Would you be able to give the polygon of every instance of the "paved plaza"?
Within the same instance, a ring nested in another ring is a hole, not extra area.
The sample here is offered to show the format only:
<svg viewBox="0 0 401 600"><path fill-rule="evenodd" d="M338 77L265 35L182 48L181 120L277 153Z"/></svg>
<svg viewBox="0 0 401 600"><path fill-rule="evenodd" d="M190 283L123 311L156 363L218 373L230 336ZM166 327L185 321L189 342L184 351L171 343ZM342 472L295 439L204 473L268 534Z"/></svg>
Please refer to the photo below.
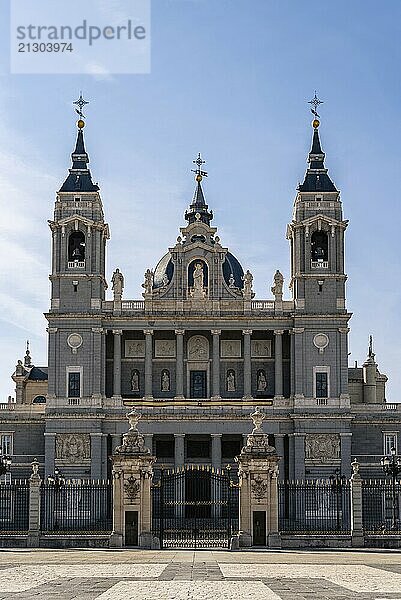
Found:
<svg viewBox="0 0 401 600"><path fill-rule="evenodd" d="M306 551L259 552L255 551L233 553L221 551L147 551L127 550L119 551L63 550L9 551L0 552L1 583L0 588L0 600L11 598L23 600L207 600L239 600L256 599L271 600L336 599L382 600L386 599L401 600L401 553L396 552Z"/></svg>

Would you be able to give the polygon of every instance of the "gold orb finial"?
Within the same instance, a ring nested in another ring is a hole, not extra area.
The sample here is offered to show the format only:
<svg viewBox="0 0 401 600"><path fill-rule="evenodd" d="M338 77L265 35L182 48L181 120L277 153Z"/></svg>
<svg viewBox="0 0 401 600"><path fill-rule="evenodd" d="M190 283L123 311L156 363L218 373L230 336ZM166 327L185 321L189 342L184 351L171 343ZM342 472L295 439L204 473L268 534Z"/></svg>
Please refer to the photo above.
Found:
<svg viewBox="0 0 401 600"><path fill-rule="evenodd" d="M202 180L202 175L198 174L197 174L195 178L195 179L199 184Z"/></svg>
<svg viewBox="0 0 401 600"><path fill-rule="evenodd" d="M312 125L314 129L317 129L319 127L320 123L321 122L317 119L315 119L312 121Z"/></svg>
<svg viewBox="0 0 401 600"><path fill-rule="evenodd" d="M83 129L85 126L85 122L81 119L80 118L77 122L77 126L79 129Z"/></svg>

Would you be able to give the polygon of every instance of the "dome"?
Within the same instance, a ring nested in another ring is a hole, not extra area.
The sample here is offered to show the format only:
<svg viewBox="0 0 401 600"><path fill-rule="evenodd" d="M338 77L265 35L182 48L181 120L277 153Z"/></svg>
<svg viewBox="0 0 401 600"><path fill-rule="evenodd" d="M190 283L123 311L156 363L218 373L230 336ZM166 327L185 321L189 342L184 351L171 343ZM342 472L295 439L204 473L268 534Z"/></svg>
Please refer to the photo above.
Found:
<svg viewBox="0 0 401 600"><path fill-rule="evenodd" d="M168 278L168 283L170 283L172 279L174 271L174 266L172 261L170 252L168 252L159 262L156 267L154 273L154 283L153 288L159 288L166 284L162 281L166 273Z"/></svg>
<svg viewBox="0 0 401 600"><path fill-rule="evenodd" d="M242 278L244 274L242 267L238 260L230 253L228 252L226 256L225 260L223 264L223 273L224 279L227 285L229 285L230 276L232 273L234 278L236 287L242 289L243 287L243 283Z"/></svg>

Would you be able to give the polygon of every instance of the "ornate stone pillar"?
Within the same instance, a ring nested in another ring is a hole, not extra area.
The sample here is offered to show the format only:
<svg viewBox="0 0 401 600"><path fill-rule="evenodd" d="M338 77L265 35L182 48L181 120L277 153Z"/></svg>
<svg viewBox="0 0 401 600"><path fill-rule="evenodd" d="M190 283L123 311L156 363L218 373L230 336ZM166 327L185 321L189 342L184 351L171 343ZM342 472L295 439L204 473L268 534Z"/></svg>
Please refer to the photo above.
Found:
<svg viewBox="0 0 401 600"><path fill-rule="evenodd" d="M245 547L256 545L266 545L270 547L281 547L281 541L278 529L278 464L279 458L275 448L268 445L268 435L262 430L262 423L265 416L258 410L251 415L254 425L252 433L248 436L246 445L242 450L240 455L235 459L239 464L240 496L239 545Z"/></svg>
<svg viewBox="0 0 401 600"><path fill-rule="evenodd" d="M211 331L213 341L212 360L212 399L217 400L221 398L220 391L220 338L221 330L216 329Z"/></svg>
<svg viewBox="0 0 401 600"><path fill-rule="evenodd" d="M125 545L136 545L143 548L151 548L156 546L152 534L152 509L151 484L153 473L153 465L156 459L145 446L143 437L138 431L137 426L140 414L133 410L128 416L130 427L129 431L123 435L123 444L116 448L112 457L113 465L113 531L110 541L110 547L121 547Z"/></svg>
<svg viewBox="0 0 401 600"><path fill-rule="evenodd" d="M252 330L248 328L247 330L243 330L244 342L244 399L252 399L252 383L251 360L251 340Z"/></svg>
<svg viewBox="0 0 401 600"><path fill-rule="evenodd" d="M175 330L176 338L176 395L175 399L180 400L184 398L184 354L183 341L185 330L179 329Z"/></svg>
<svg viewBox="0 0 401 600"><path fill-rule="evenodd" d="M363 515L362 490L362 480L359 471L360 466L356 458L351 465L353 473L351 477L351 545L354 547L364 547Z"/></svg>
<svg viewBox="0 0 401 600"><path fill-rule="evenodd" d="M121 344L122 330L113 330L114 347L113 368L113 397L121 398Z"/></svg>
<svg viewBox="0 0 401 600"><path fill-rule="evenodd" d="M175 462L175 466L176 468L184 466L185 462L185 434L181 433L174 433L175 449L175 454L174 458Z"/></svg>
<svg viewBox="0 0 401 600"><path fill-rule="evenodd" d="M153 334L153 330L149 329L144 329L145 339L145 393L144 395L145 399L153 399L152 380L152 370L153 348L152 338Z"/></svg>
<svg viewBox="0 0 401 600"><path fill-rule="evenodd" d="M40 541L40 519L41 509L40 505L41 497L40 489L41 485L41 479L38 472L39 464L36 459L31 463L32 467L32 473L29 480L29 531L27 541L27 547L39 547Z"/></svg>
<svg viewBox="0 0 401 600"><path fill-rule="evenodd" d="M284 330L274 330L275 340L275 398L279 399L283 398L283 378L282 355L282 339Z"/></svg>

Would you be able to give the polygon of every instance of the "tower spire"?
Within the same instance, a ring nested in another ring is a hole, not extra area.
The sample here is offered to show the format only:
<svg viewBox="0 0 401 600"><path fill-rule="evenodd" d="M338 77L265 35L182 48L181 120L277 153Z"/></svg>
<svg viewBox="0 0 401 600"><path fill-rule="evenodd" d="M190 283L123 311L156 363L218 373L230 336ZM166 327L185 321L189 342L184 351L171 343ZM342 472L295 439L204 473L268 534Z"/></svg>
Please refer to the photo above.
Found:
<svg viewBox="0 0 401 600"><path fill-rule="evenodd" d="M79 99L72 103L79 107L75 111L79 116L77 123L78 132L74 151L71 156L72 162L72 166L69 170L69 174L63 184L59 191L62 192L73 192L73 193L98 191L99 187L93 183L91 173L88 165L89 161L89 157L86 151L83 130L85 126L85 116L82 111L85 105L90 104L82 96L81 91Z"/></svg>
<svg viewBox="0 0 401 600"><path fill-rule="evenodd" d="M315 96L307 103L312 105L310 109L314 117L312 122L313 132L311 148L308 157L308 166L303 183L299 185L298 190L302 192L337 192L336 187L328 175L328 171L324 165L325 154L322 149L319 135L320 117L317 111L318 107L324 103L318 97L315 90Z"/></svg>
<svg viewBox="0 0 401 600"><path fill-rule="evenodd" d="M192 202L188 210L185 214L185 219L189 221L190 224L196 221L201 221L209 226L213 216L213 212L208 210L208 206L205 201L204 195L201 183L204 177L208 176L207 172L200 167L206 162L202 158L200 153L198 153L198 156L193 162L198 168L190 170L195 173L195 180L197 184L195 190Z"/></svg>

